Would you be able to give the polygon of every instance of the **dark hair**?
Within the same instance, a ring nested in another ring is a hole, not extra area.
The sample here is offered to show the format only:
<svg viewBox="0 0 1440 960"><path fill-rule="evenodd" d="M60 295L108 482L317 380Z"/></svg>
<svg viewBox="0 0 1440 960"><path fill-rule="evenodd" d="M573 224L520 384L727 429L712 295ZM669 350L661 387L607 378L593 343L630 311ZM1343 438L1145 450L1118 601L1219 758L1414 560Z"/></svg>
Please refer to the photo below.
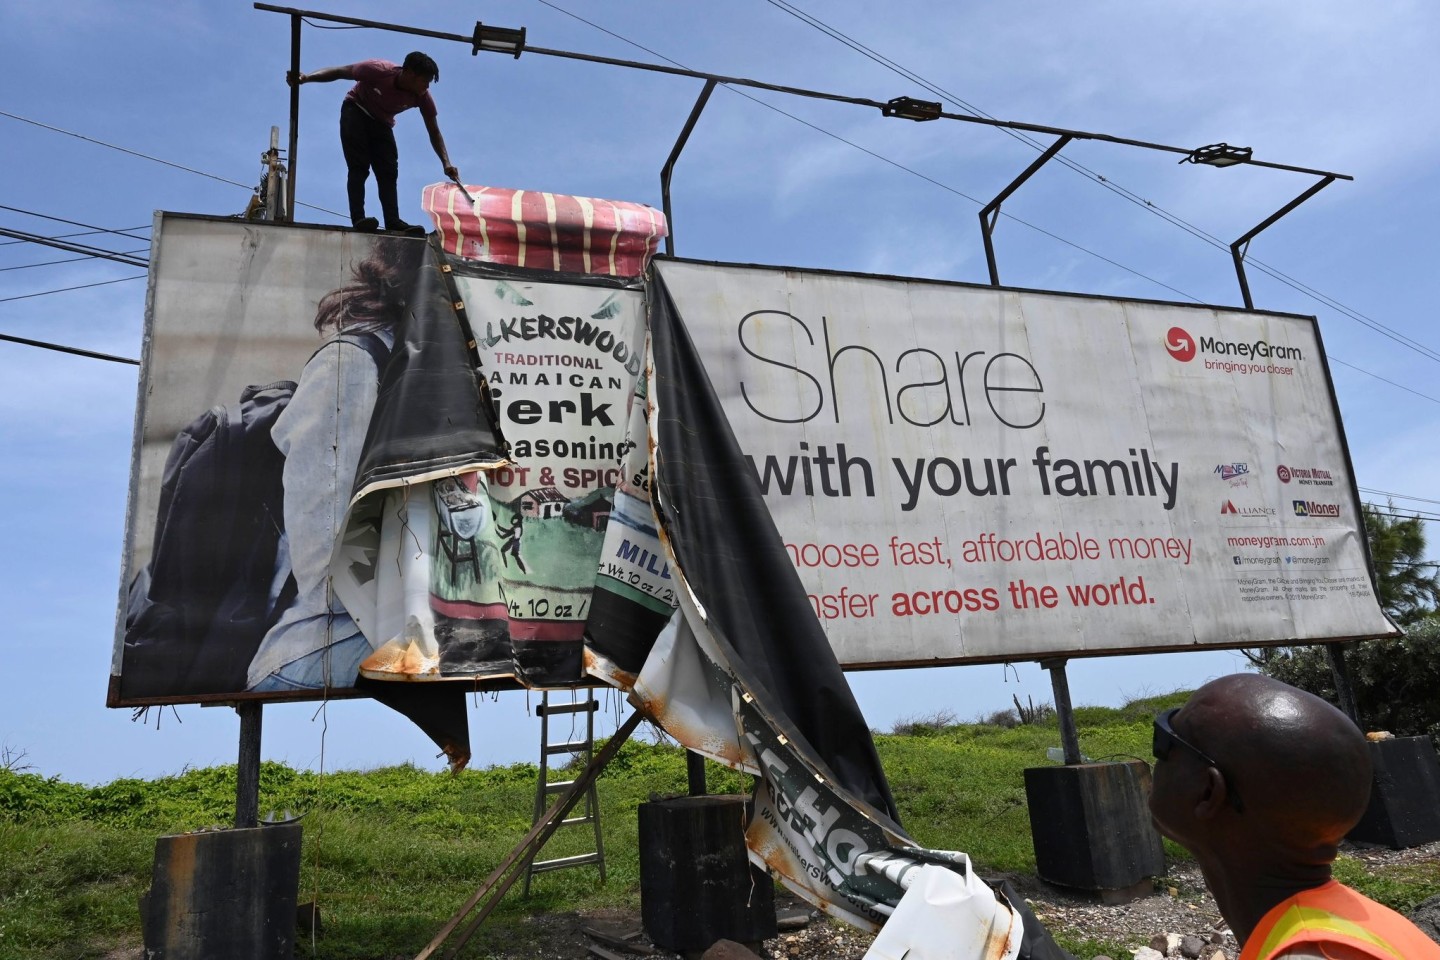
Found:
<svg viewBox="0 0 1440 960"><path fill-rule="evenodd" d="M417 51L413 51L406 56L402 64L402 68L429 78L433 82L439 83L439 68L433 59L424 53Z"/></svg>
<svg viewBox="0 0 1440 960"><path fill-rule="evenodd" d="M322 334L332 327L337 332L374 330L393 326L400 320L406 307L405 292L406 240L383 238L377 241L369 256L355 265L351 282L326 294L318 303L314 325Z"/></svg>

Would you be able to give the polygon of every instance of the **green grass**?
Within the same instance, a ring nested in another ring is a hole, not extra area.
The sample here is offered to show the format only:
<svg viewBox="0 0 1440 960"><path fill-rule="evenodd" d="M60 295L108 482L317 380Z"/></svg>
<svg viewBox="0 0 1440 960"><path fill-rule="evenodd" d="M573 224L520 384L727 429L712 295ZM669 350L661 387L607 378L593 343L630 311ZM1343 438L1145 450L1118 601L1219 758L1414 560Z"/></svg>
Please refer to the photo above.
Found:
<svg viewBox="0 0 1440 960"><path fill-rule="evenodd" d="M305 813L301 900L318 897L324 922L318 957L359 960L415 954L530 828L536 769L526 764L464 772L458 777L401 767L320 775L266 762L261 773L261 808ZM95 788L0 769L0 960L97 957L140 942L137 898L148 887L156 836L227 823L233 815L235 768L218 766L151 781L123 780ZM1039 726L919 725L916 734L875 736L906 829L924 846L968 852L983 872L1034 873L1034 862L1022 777L1023 768L1046 764L1045 749L1060 744L1054 718ZM512 891L478 935L472 955L485 956L488 946L522 956L531 914L638 905L637 807L653 796L685 791L684 754L676 748L632 741L624 745L599 782L608 874L603 886L591 868L538 875L528 901ZM1118 708L1081 708L1075 712L1083 751L1093 759L1147 755L1153 712L1185 699L1174 693ZM1342 880L1403 911L1440 891L1440 864L1374 869L1343 858L1335 871ZM1077 939L1058 929L1057 940L1078 956L1126 956L1131 945ZM568 828L545 849L545 858L587 850L588 828ZM749 778L709 765L711 792L749 792ZM1171 857L1185 854L1166 844Z"/></svg>

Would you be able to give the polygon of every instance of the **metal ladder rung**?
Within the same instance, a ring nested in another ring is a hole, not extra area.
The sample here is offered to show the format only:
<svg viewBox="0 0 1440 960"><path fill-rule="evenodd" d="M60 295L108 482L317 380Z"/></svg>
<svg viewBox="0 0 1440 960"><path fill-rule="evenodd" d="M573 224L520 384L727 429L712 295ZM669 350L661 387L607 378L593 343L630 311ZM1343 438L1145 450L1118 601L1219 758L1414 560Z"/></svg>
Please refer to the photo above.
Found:
<svg viewBox="0 0 1440 960"><path fill-rule="evenodd" d="M552 744L545 746L545 753L549 755L562 754L566 753L573 754L591 750L593 746L592 741L584 740Z"/></svg>
<svg viewBox="0 0 1440 960"><path fill-rule="evenodd" d="M543 692L542 699L535 712L541 719L541 751L534 812L535 822L539 824L550 798L570 790L577 782L569 768L575 759L565 761L565 773L571 773L571 779L550 783L550 757L557 755L589 759L594 753L594 727L599 705L592 690L584 690L587 700L579 701L573 699L567 703L550 703L550 691ZM534 873L591 865L598 867L600 881L605 883L606 871L599 799L592 779L582 797L575 798L583 804L568 812L577 814L558 821L551 821L552 830L564 826L588 826L594 833L594 851L586 853L540 861L531 860L526 866L522 895L528 896L531 878ZM568 736L572 738L583 732L583 739L569 739L559 742L550 741L551 728L552 716L584 714L583 730L577 732L574 718Z"/></svg>
<svg viewBox="0 0 1440 960"><path fill-rule="evenodd" d="M599 705L597 701L590 700L571 703L564 703L554 704L544 703L537 706L536 711L537 715L544 715L565 714L587 712L595 712Z"/></svg>
<svg viewBox="0 0 1440 960"><path fill-rule="evenodd" d="M553 870L598 863L603 859L599 853L588 853L568 857L532 862L531 871L537 873Z"/></svg>

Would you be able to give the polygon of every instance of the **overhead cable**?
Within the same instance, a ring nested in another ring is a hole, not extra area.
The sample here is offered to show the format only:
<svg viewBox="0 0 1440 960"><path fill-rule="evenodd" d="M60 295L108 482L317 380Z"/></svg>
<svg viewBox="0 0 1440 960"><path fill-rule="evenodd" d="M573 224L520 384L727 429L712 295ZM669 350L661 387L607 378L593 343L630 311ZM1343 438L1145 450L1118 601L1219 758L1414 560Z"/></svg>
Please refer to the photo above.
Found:
<svg viewBox="0 0 1440 960"><path fill-rule="evenodd" d="M152 229L149 224L143 227L127 228L120 231L112 231L100 229L52 236L48 239L67 239L84 236L90 236L99 233L104 233L146 230ZM28 240L6 240L0 242L0 246L5 246L28 242ZM142 237L138 237L134 239L148 239Z"/></svg>
<svg viewBox="0 0 1440 960"><path fill-rule="evenodd" d="M138 239L143 240L148 238L142 237L136 237L123 230L114 230L36 212L2 204L0 204L0 209L74 226L84 227L94 232L106 233L124 236L128 239ZM130 228L135 230L148 229L149 228Z"/></svg>
<svg viewBox="0 0 1440 960"><path fill-rule="evenodd" d="M108 148L233 186L248 190L254 190L252 186L123 147L21 116L0 110L0 116L5 117ZM296 205L344 218L346 216L338 212L311 204L296 201Z"/></svg>
<svg viewBox="0 0 1440 960"><path fill-rule="evenodd" d="M81 253L98 258L110 260L135 267L148 268L148 259L85 245L56 240L36 234L0 227L0 236L10 237L74 253Z"/></svg>
<svg viewBox="0 0 1440 960"><path fill-rule="evenodd" d="M77 290L140 279L144 279L146 275L142 274L133 276L43 291L11 297L0 298L0 303L15 301Z"/></svg>
<svg viewBox="0 0 1440 960"><path fill-rule="evenodd" d="M34 340L0 333L0 340L17 344L60 352L85 357L139 366L139 361L135 359L87 350L75 347L43 341Z"/></svg>
<svg viewBox="0 0 1440 960"><path fill-rule="evenodd" d="M897 63L785 0L766 0L771 4L906 79L980 117L995 120L992 115ZM1305 296L1430 359L1440 361L1440 352L1330 297L1257 258L1245 256L1246 263ZM1231 246L1223 240L1148 200L1101 174L1066 156L1058 155L1054 158L1065 166L1201 240L1228 253ZM1047 145L1020 130L1000 126L1005 133L1037 150L1043 151Z"/></svg>
<svg viewBox="0 0 1440 960"><path fill-rule="evenodd" d="M97 258L95 254L86 254L79 257L66 258L57 260L45 261L6 267L0 267L0 272L6 272L33 268L92 260ZM145 253L149 248L118 252L123 256L132 256Z"/></svg>
<svg viewBox="0 0 1440 960"><path fill-rule="evenodd" d="M839 142L980 206L982 202L960 190L858 144L729 84L720 83L728 90ZM1159 280L1109 258L1099 253L1010 214L1003 214L1009 219L1142 279L1171 291L1184 298L1199 303L1199 299ZM621 41L682 69L690 69L683 64L652 49L563 8L548 0L538 0L538 2Z"/></svg>

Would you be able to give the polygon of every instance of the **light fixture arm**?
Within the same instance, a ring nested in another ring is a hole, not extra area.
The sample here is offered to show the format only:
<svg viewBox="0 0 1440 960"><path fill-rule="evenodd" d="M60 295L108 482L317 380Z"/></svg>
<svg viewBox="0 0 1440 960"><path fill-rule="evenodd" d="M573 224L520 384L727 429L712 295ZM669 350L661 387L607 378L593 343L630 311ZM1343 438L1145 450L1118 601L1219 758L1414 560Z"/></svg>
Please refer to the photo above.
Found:
<svg viewBox="0 0 1440 960"><path fill-rule="evenodd" d="M1020 174L980 211L979 215L990 282L992 286L1000 286L992 238L993 229L998 218L1002 203L1046 163L1051 159L1074 138L1068 134L1061 136L1053 143Z"/></svg>
<svg viewBox="0 0 1440 960"><path fill-rule="evenodd" d="M1256 236L1337 179L1337 175L1327 174L1298 196L1230 245L1233 260L1237 273L1245 308L1255 309L1244 266L1244 261L1250 241Z"/></svg>
<svg viewBox="0 0 1440 960"><path fill-rule="evenodd" d="M666 256L674 256L674 244L673 240L674 228L671 204L670 185L674 167L716 85L715 79L708 79L694 105L661 171L661 183L662 207L666 221L667 233L665 239Z"/></svg>

